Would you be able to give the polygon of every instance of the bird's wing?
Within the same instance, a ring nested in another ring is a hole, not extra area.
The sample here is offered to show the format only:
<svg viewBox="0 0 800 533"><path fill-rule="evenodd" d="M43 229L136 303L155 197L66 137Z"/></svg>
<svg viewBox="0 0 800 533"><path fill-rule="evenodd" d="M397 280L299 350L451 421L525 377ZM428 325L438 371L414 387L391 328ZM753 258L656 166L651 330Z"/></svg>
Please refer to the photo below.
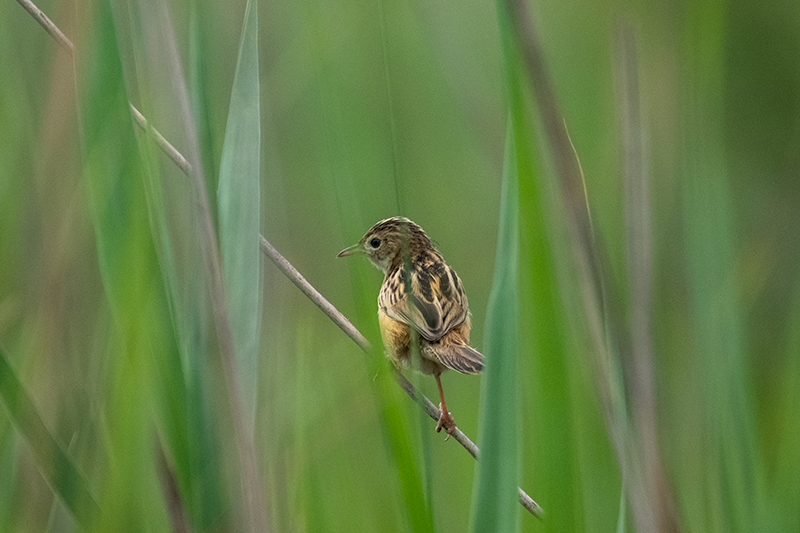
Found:
<svg viewBox="0 0 800 533"><path fill-rule="evenodd" d="M468 302L459 278L453 270L442 261L419 266L414 269L411 276L411 293L406 295L403 269L398 269L385 280L379 295L379 305L389 317L414 327L422 337L429 341L434 342L438 340L453 327L464 322L468 315Z"/></svg>

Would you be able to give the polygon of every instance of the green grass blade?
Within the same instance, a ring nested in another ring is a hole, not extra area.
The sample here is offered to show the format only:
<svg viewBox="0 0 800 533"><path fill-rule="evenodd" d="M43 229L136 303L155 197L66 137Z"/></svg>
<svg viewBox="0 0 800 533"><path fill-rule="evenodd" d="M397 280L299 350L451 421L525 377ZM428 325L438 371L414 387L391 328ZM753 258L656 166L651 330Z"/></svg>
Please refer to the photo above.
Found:
<svg viewBox="0 0 800 533"><path fill-rule="evenodd" d="M521 218L522 235L530 245L525 273L536 301L531 301L527 308L535 319L530 326L532 345L541 351L532 355L541 383L531 394L548 411L531 415L541 421L539 439L553 439L545 432L552 428L561 440L544 444L549 453L541 455L543 474L562 497L545 494L541 497L546 510L551 497L557 502L556 521L547 528L571 530L581 529L584 511L593 510L593 520L602 524L617 518L611 510L619 503L609 496L620 490L620 469L625 469L628 458L629 431L618 346L621 323L608 309L617 309L606 278L607 267L590 218L583 174L558 105L554 83L549 74L536 27L525 2L509 0L499 3L500 24L510 79L510 100L520 141L517 148L530 150L532 135L530 125L532 114L524 105L532 92L551 160L555 187L549 188L546 180L531 180L536 176L531 152L520 158L520 185L521 205L526 207L525 216ZM585 393L591 387L581 366L586 366L587 359L572 363L566 350L566 335L575 333L567 328L567 320L558 318L559 314L574 317L576 330L587 334L588 345L575 344L569 347L588 351L590 365L619 463L615 466L610 460L608 441L601 433L596 399ZM556 278L552 258L558 259L562 271L558 276L565 305L554 298ZM551 230L550 245L545 243L542 227ZM549 409L559 407L564 424ZM583 473L578 470L581 462L593 465ZM568 314L563 308L581 302ZM597 435L590 439L576 438L585 434ZM582 501L578 498L577 489L582 485ZM552 382L547 371L554 371ZM575 415L574 430L570 420ZM546 224L545 217L554 219Z"/></svg>
<svg viewBox="0 0 800 533"><path fill-rule="evenodd" d="M236 72L234 79L224 144L222 153L218 192L219 229L226 293L240 380L250 421L253 422L255 414L259 332L261 318L262 294L260 283L259 225L260 221L260 127L257 0L248 0L243 26Z"/></svg>
<svg viewBox="0 0 800 533"><path fill-rule="evenodd" d="M606 464L613 461L599 440L577 441L576 432L589 430L602 434L602 426L595 422L593 427L587 427L587 417L576 416L591 403L584 400L580 406L572 396L574 390L575 368L567 348L567 327L563 302L560 296L555 254L568 255L569 249L553 250L559 241L549 238L547 217L553 215L535 148L537 140L532 131L532 114L525 74L504 4L498 1L498 15L506 73L506 91L514 141L519 192L519 224L520 230L519 271L520 316L519 351L519 386L522 391L524 444L523 456L532 468L525 468L523 487L535 487L533 496L544 508L546 515L543 525L550 531L575 531L584 529L583 517L587 503L581 496L580 456L584 456L597 463L603 457ZM597 494L608 488L594 486L599 475L583 476L583 482L589 494Z"/></svg>
<svg viewBox="0 0 800 533"><path fill-rule="evenodd" d="M518 183L514 134L510 126L506 142L497 248L493 282L487 310L484 347L486 359L482 388L480 411L480 433L481 459L477 467L474 513L474 532L516 531L519 527L520 508L517 503L519 422L517 381L518 321L518 205Z"/></svg>
<svg viewBox="0 0 800 533"><path fill-rule="evenodd" d="M598 464L602 458L607 463L613 461L602 439L578 439L578 433L590 431L601 436L604 431L601 422L594 418L593 397L576 399L573 394L582 386L591 388L591 384L576 366L567 340L569 327L563 299L559 291L559 276L557 272L557 257L569 256L569 248L557 248L557 241L551 238L548 218L554 211L547 208L549 196L534 149L536 139L531 131L528 106L521 93L525 84L520 83L523 74L520 70L511 81L510 95L517 148L517 163L519 179L520 238L519 280L520 286L520 362L519 387L523 391L524 445L525 468L523 487L533 488L533 496L544 508L546 515L543 524L548 531L580 531L585 529L584 519L587 503L582 497L580 485L589 488L589 494L598 494L609 487L595 487L601 469L582 474L579 465L581 455ZM521 69L512 57L507 59L509 69ZM612 499L608 498L597 504L601 507L610 504ZM580 416L583 411L592 414Z"/></svg>
<svg viewBox="0 0 800 533"><path fill-rule="evenodd" d="M209 70L210 58L213 54L215 44L208 37L209 30L215 20L209 13L209 8L194 2L189 17L189 42L188 61L189 65L188 86L191 109L195 121L200 154L207 190L215 190L218 184L218 175L221 147L217 141L219 133L214 128L212 99L209 93L213 84ZM219 220L217 202L210 201L213 220Z"/></svg>
<svg viewBox="0 0 800 533"><path fill-rule="evenodd" d="M0 393L10 417L32 450L41 473L48 483L59 496L80 525L87 528L94 518L98 516L100 509L91 492L85 479L71 459L64 451L47 428L37 410L33 400L12 368L4 352L0 349Z"/></svg>

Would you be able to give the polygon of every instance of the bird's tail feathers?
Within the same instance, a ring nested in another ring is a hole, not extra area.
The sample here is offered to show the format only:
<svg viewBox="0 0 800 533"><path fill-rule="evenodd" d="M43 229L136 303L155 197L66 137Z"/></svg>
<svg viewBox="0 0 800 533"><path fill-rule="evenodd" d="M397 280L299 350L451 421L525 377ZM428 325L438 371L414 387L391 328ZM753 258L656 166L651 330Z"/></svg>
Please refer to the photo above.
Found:
<svg viewBox="0 0 800 533"><path fill-rule="evenodd" d="M479 352L468 345L464 344L438 344L433 351L440 364L448 368L464 374L477 374L481 372L483 365L483 355Z"/></svg>

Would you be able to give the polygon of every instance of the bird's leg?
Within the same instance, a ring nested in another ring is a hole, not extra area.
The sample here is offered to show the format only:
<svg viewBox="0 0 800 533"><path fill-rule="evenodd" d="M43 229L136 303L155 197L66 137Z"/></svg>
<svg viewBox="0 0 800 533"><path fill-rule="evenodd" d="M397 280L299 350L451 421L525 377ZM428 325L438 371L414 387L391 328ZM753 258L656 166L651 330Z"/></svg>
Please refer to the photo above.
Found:
<svg viewBox="0 0 800 533"><path fill-rule="evenodd" d="M444 428L448 435L452 435L456 428L456 423L447 409L440 377L440 373L434 374L439 390L441 402L439 406L440 412L440 416L436 428L436 432L438 433Z"/></svg>

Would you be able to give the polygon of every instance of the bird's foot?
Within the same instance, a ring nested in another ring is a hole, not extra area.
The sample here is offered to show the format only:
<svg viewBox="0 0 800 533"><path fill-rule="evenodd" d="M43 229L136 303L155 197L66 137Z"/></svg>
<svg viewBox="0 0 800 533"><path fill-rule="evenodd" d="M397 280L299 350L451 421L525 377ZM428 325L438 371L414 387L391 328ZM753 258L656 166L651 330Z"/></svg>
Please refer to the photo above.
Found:
<svg viewBox="0 0 800 533"><path fill-rule="evenodd" d="M445 440L449 439L449 438L454 432L456 428L455 422L450 413L442 409L442 405L440 403L439 408L440 412L440 416L436 426L436 431L437 433L444 429L448 434Z"/></svg>

